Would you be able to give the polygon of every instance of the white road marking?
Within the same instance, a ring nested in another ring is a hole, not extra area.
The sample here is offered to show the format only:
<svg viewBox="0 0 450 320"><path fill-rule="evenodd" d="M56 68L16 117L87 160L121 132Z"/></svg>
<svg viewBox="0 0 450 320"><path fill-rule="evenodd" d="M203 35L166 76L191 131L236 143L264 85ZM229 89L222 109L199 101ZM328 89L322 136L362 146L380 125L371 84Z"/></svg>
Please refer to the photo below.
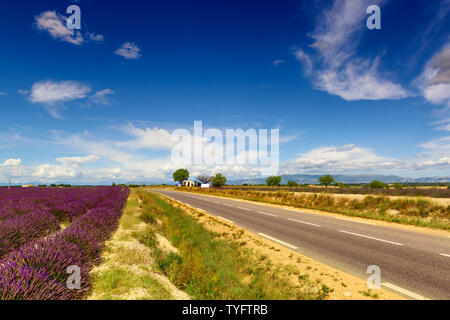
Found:
<svg viewBox="0 0 450 320"><path fill-rule="evenodd" d="M402 288L388 282L383 282L382 285L388 288L396 291L412 298L419 300L429 300L429 299L421 295L415 293L406 289Z"/></svg>
<svg viewBox="0 0 450 320"><path fill-rule="evenodd" d="M234 224L234 222L230 220L220 216L216 216L219 218L226 221L227 222Z"/></svg>
<svg viewBox="0 0 450 320"><path fill-rule="evenodd" d="M316 224L302 221L288 218L288 220L293 221L298 223L307 224L305 225L310 225L318 227L321 227L321 225Z"/></svg>
<svg viewBox="0 0 450 320"><path fill-rule="evenodd" d="M208 212L203 209L195 207L195 209L202 212L206 213Z"/></svg>
<svg viewBox="0 0 450 320"><path fill-rule="evenodd" d="M448 254L440 253L440 255L448 257L450 257L450 254Z"/></svg>
<svg viewBox="0 0 450 320"><path fill-rule="evenodd" d="M281 244L285 246L295 250L299 248L283 241L277 239L263 233L258 233L259 235L264 237L268 239Z"/></svg>
<svg viewBox="0 0 450 320"><path fill-rule="evenodd" d="M340 232L349 234L353 235L370 239L384 242L400 246L404 245L403 244L386 240L369 236L359 234L346 231L342 230L337 230Z"/></svg>
<svg viewBox="0 0 450 320"><path fill-rule="evenodd" d="M355 220L343 218L336 218L340 220L344 220L346 221L359 223L373 225L377 225L374 223L363 221Z"/></svg>
<svg viewBox="0 0 450 320"><path fill-rule="evenodd" d="M248 211L250 211L252 210L247 208L241 207L237 207L237 208Z"/></svg>
<svg viewBox="0 0 450 320"><path fill-rule="evenodd" d="M233 207L233 205L227 204L222 204L226 206Z"/></svg>
<svg viewBox="0 0 450 320"><path fill-rule="evenodd" d="M277 217L277 215L272 214L264 212L258 211L256 211L256 212L261 214L270 216Z"/></svg>

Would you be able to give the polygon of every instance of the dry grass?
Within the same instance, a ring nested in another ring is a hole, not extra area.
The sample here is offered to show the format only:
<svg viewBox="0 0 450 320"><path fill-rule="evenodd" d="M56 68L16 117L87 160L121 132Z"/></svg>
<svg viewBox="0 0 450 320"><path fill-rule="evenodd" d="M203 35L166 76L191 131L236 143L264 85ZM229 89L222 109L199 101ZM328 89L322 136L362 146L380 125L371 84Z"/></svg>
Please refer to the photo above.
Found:
<svg viewBox="0 0 450 320"><path fill-rule="evenodd" d="M183 188L179 191L184 191L235 198L252 201L262 202L279 205L285 205L300 208L312 209L358 217L433 228L446 230L450 230L450 205L443 205L424 198L399 197L393 198L386 196L339 196L327 194L301 193L297 192L277 191L260 191L228 189L203 189Z"/></svg>
<svg viewBox="0 0 450 320"><path fill-rule="evenodd" d="M372 291L369 296L363 294L367 289L364 281L294 252L270 241L191 207L169 199L164 200L153 194L142 192L142 196L149 205L155 206L155 210L160 210L163 234L178 248L178 255L161 255L160 267L174 283L183 288L193 297L203 299L402 299L399 295L383 290Z"/></svg>
<svg viewBox="0 0 450 320"><path fill-rule="evenodd" d="M189 296L175 287L167 278L156 272L153 267L154 261L152 250L138 240L146 238L144 235L148 234L151 230L146 223L144 223L138 218L142 213L138 199L136 195L136 191L132 191L129 198L123 215L120 220L120 225L118 229L106 244L103 254L103 263L92 270L93 280L93 289L88 299L93 300L157 300L180 299L189 299Z"/></svg>
<svg viewBox="0 0 450 320"><path fill-rule="evenodd" d="M292 283L297 283L306 279L317 285L313 291L320 289L323 283L328 289L327 299L336 300L398 300L404 298L387 290L371 290L369 295L365 281L300 254L271 241L246 230L226 222L190 206L167 198L170 204L181 209L193 217L206 228L211 231L230 242L236 243L238 247L251 251L258 259L258 263L269 266L267 272L272 272L283 277Z"/></svg>

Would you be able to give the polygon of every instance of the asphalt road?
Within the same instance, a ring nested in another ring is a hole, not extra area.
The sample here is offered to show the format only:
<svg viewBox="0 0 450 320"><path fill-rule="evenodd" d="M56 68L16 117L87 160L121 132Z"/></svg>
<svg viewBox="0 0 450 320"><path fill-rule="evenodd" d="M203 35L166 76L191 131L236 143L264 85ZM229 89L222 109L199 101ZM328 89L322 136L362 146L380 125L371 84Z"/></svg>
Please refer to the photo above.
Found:
<svg viewBox="0 0 450 320"><path fill-rule="evenodd" d="M364 279L371 275L366 273L368 266L377 265L381 271L381 282L382 286L412 299L450 299L450 235L438 235L427 232L414 231L404 228L377 225L372 222L352 219L344 216L338 217L302 212L261 204L244 202L226 198L165 190L148 190L154 191L195 207L206 211L210 214L228 221L281 244L293 250Z"/></svg>

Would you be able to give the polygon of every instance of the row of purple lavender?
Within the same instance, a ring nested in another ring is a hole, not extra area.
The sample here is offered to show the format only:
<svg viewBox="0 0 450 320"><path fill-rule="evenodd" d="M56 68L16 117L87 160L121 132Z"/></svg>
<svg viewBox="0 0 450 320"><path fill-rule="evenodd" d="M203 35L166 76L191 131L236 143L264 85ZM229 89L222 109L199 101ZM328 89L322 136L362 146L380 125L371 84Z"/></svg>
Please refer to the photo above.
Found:
<svg viewBox="0 0 450 320"><path fill-rule="evenodd" d="M0 252L6 252L0 261L0 300L9 299L45 300L62 299L81 299L89 289L89 272L100 260L101 249L104 243L116 228L129 192L129 188L115 187L99 187L95 188L75 188L64 190L55 189L42 191L36 187L35 191L42 196L49 196L44 201L28 190L24 193L30 197L20 199L17 190L9 199L15 197L17 201L24 203L33 203L34 209L30 211L22 211L14 216L0 220ZM19 228L16 233L16 238L9 236L10 239L16 239L20 244L14 243L13 250L2 249L2 230L10 230L15 223ZM71 273L67 271L74 266L79 270L80 288L73 288L67 285ZM67 219L72 222L65 230L59 231L59 222L60 218ZM4 199L5 194L0 194L0 202ZM67 206L60 198L68 200ZM21 206L14 205L15 210ZM56 195L50 191L55 191Z"/></svg>

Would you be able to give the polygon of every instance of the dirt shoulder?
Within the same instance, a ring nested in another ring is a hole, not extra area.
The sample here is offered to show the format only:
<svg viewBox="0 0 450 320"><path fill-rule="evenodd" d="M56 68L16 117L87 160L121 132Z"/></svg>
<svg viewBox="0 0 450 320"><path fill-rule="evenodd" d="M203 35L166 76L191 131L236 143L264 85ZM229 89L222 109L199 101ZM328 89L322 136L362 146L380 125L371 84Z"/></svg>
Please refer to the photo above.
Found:
<svg viewBox="0 0 450 320"><path fill-rule="evenodd" d="M331 267L289 249L269 240L244 229L221 220L205 212L194 208L186 204L174 200L168 197L164 197L168 202L184 211L196 219L207 229L220 234L223 238L233 242L237 242L241 246L247 248L256 252L259 256L269 260L275 265L279 265L281 270L291 276L293 282L298 281L299 278L308 278L315 282L324 284L331 289L328 298L334 300L404 300L402 296L384 289L372 290L367 289L365 280L361 279L337 269Z"/></svg>

